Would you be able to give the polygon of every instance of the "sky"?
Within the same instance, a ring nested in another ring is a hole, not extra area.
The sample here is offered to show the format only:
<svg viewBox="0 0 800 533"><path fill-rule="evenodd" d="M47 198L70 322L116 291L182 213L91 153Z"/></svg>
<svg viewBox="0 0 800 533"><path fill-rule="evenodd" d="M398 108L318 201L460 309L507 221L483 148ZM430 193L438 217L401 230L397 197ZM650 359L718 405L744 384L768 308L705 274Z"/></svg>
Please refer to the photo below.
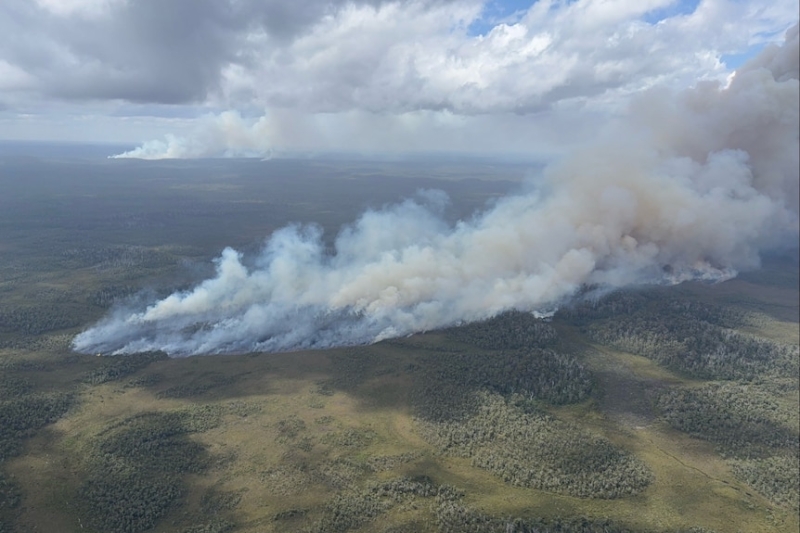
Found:
<svg viewBox="0 0 800 533"><path fill-rule="evenodd" d="M126 143L135 148L124 155L138 157L278 156L283 154L324 152L389 153L445 152L553 157L586 140L627 108L632 97L659 86L681 91L705 80L728 84L733 71L772 43L783 42L784 32L798 21L798 0L486 0L292 0L3 0L0 4L0 140L34 140Z"/></svg>

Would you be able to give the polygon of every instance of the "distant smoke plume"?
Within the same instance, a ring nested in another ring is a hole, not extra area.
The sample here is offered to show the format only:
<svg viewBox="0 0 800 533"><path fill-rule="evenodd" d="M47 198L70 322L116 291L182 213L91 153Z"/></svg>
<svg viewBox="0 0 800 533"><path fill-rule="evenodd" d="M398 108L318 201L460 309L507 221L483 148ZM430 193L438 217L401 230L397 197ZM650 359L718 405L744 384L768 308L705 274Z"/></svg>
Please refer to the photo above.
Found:
<svg viewBox="0 0 800 533"><path fill-rule="evenodd" d="M438 215L443 199L434 193L378 211L369 211L339 234L333 254L326 253L319 228L291 226L274 233L252 269L244 267L237 252L227 248L216 261L217 275L189 291L177 293L138 311L119 311L74 339L77 351L125 353L156 349L179 355L257 350L274 351L361 343L486 318L508 309L547 310L558 306L587 284L613 288L635 283L669 283L689 279L723 279L758 265L761 250L797 242L799 153L798 26L788 31L783 47L771 47L737 72L726 88L708 82L681 93L652 89L634 102L628 119L612 127L602 140L545 171L546 186L535 193L507 197L487 211L451 226Z"/></svg>
<svg viewBox="0 0 800 533"><path fill-rule="evenodd" d="M152 160L217 157L223 156L234 157L266 157L271 156L269 123L266 115L254 122L248 123L235 111L226 111L217 116L211 116L200 122L200 126L188 137L167 135L163 141L159 140L147 141L139 147L127 152L111 156L111 158L131 158Z"/></svg>

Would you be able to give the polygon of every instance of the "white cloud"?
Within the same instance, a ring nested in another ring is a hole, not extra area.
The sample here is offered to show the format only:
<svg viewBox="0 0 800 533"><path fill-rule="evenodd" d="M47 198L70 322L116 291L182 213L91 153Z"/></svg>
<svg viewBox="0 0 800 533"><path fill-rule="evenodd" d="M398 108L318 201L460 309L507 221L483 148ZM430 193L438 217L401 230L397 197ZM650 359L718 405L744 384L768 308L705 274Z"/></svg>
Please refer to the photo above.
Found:
<svg viewBox="0 0 800 533"><path fill-rule="evenodd" d="M703 78L723 81L731 75L721 57L751 51L753 46L776 40L797 20L797 0L701 0L693 12L673 0L543 0L476 36L469 28L481 20L485 2L474 0L306 0L288 3L280 0L202 0L168 3L115 0L5 0L0 6L0 75L0 99L7 107L5 113L46 113L62 105L72 114L100 115L110 103L152 104L151 112L158 116L158 105L171 113L175 106L190 106L204 114L233 110L249 117L267 110L268 123L279 123L260 147L279 145L291 150L307 141L288 142L295 125L275 117L291 116L309 138L320 139L319 150L342 143L324 129L340 127L352 133L355 149L373 145L372 138L385 138L389 150L398 142L414 149L413 135L398 135L411 124L425 126L452 121L452 116L473 117L460 123L465 128L488 128L513 143L500 126L527 123L534 131L553 126L561 117L569 123L579 109L612 115L624 108L631 95L655 85L684 88ZM173 153L196 153L191 135L174 131L173 142L160 147ZM207 137L216 127L206 119L198 119L197 135ZM472 140L481 132L452 129L447 134ZM453 140L436 138L430 149L452 147ZM355 130L355 125L386 128L388 132ZM152 139L170 133L154 127ZM459 145L465 151L479 145ZM512 115L528 115L525 119L508 118ZM656 12L660 21L647 21ZM540 138L539 132L523 137Z"/></svg>
<svg viewBox="0 0 800 533"><path fill-rule="evenodd" d="M112 8L127 1L125 0L35 0L35 3L41 8L55 15L65 17L78 15L79 16L94 18L104 15L109 14Z"/></svg>
<svg viewBox="0 0 800 533"><path fill-rule="evenodd" d="M471 36L464 30L479 14L473 5L448 4L431 6L419 2L350 6L322 19L305 34L277 52L269 47L251 51L254 57L251 69L234 71L222 93L245 95L266 107L293 107L317 111L363 110L401 112L417 109L449 109L457 113L535 112L563 100L605 98L608 94L623 95L657 83L683 86L705 76L722 80L727 73L718 58L731 50L741 50L767 33L783 32L794 20L781 8L759 9L758 3L709 0L700 3L695 12L668 18L655 25L642 21L643 14L671 3L665 0L645 2L580 0L569 3L539 1L515 25L500 24L485 35ZM234 107L240 104L235 98L220 102Z"/></svg>

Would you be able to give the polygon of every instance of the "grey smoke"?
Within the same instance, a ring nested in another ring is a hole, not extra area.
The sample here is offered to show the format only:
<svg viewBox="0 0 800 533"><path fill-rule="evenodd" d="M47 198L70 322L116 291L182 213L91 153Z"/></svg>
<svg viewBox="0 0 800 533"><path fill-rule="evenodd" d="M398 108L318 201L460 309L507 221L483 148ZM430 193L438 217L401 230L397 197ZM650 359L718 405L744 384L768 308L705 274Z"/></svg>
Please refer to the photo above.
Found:
<svg viewBox="0 0 800 533"><path fill-rule="evenodd" d="M252 268L245 268L238 252L227 248L216 261L217 274L189 291L175 293L140 310L120 310L74 338L76 351L124 353L159 349L175 355L252 351L276 351L364 343L489 317L508 309L539 311L555 308L587 284L614 288L636 283L672 283L690 279L726 280L739 270L757 267L761 251L797 242L800 117L798 79L798 25L791 28L783 45L770 47L738 71L726 87L706 81L680 93L655 88L638 97L627 119L611 126L601 139L546 170L545 186L532 193L505 198L489 210L450 226L438 214L445 199L433 192L382 210L368 211L338 235L334 254L326 253L318 227L293 225L274 233Z"/></svg>

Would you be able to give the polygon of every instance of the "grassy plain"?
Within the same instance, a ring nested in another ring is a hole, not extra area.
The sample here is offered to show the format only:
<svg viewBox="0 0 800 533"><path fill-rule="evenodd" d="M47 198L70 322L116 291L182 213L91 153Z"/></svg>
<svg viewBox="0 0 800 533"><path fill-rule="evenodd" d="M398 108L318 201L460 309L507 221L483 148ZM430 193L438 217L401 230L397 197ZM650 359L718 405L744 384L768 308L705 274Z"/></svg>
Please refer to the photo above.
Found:
<svg viewBox="0 0 800 533"><path fill-rule="evenodd" d="M758 490L734 472L736 462L754 459L733 454L718 434L679 430L663 407L665 394L702 389L715 382L757 392L777 415L760 425L787 433L791 442L762 445L755 460L796 456L798 432L797 410L798 282L797 259L773 259L761 271L716 285L692 284L641 292L624 311L608 319L602 306L558 313L550 323L540 323L542 346L512 340L486 345L481 329L434 332L364 347L280 354L128 359L78 355L68 348L71 337L104 315L114 302L146 290L157 295L203 278L223 245L256 251L269 233L288 222L318 222L329 237L363 210L410 196L421 187L447 190L454 202L447 216L454 220L517 188L527 169L521 166L300 161L226 161L150 163L90 160L50 160L5 156L0 165L0 277L0 420L7 424L0 435L11 451L0 459L0 531L301 532L366 532L509 531L514 517L548 532L576 517L607 526L606 531L665 532L703 528L721 533L796 532L800 526L790 490L797 492L797 472L788 472L789 504ZM532 468L512 453L518 427L488 431L478 414L487 396L508 420L536 423L541 432L554 431L551 442L594 442L573 461L605 460L597 450L630 458L652 477L647 485L621 497L577 497L558 476L583 475L558 462L558 449L539 459L548 469L523 482L503 481L502 468ZM701 353L696 366L685 367L627 339L623 350L612 323L629 320L634 329L666 309L689 309L688 322L706 321L712 334L722 328L771 343L783 366L729 349L745 369L757 368L757 375L733 379L710 378ZM578 387L568 395L526 389L497 369L516 360L529 360L530 381L547 371L554 386ZM39 398L58 393L70 401L66 409L42 413ZM584 385L566 383L565 370L589 379ZM509 316L490 326L500 332L519 316ZM553 490L536 489L543 477L554 475ZM539 358L558 353L559 366L542 365ZM97 491L106 484L116 491L107 498ZM560 531L596 531L571 524ZM465 444L459 431L474 435ZM455 397L465 405L446 404Z"/></svg>

